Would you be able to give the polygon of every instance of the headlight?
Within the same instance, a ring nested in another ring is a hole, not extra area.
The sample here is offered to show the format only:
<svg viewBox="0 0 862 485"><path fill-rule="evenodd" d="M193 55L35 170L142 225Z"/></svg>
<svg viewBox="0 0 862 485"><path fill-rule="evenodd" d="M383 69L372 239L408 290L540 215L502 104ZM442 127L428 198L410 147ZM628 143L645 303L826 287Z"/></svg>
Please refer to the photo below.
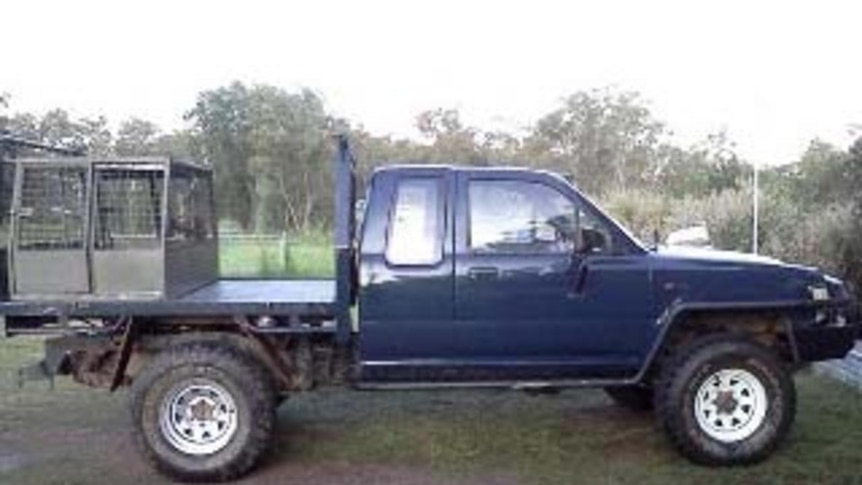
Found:
<svg viewBox="0 0 862 485"><path fill-rule="evenodd" d="M823 279L829 292L833 298L842 300L850 298L850 293L847 284L840 279L827 275L823 275Z"/></svg>
<svg viewBox="0 0 862 485"><path fill-rule="evenodd" d="M829 291L827 287L823 286L810 286L809 289L813 301L824 301L829 300Z"/></svg>

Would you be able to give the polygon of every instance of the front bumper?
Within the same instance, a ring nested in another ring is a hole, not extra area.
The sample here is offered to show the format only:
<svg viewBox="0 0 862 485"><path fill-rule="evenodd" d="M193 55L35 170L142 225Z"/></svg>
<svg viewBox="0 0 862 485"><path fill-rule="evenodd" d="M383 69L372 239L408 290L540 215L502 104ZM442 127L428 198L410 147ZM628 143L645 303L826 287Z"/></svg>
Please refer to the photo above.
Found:
<svg viewBox="0 0 862 485"><path fill-rule="evenodd" d="M862 319L859 304L853 301L839 301L826 304L819 308L817 321L812 325L801 326L793 328L793 338L797 360L804 362L810 362L834 359L842 359L853 349L858 339L862 338Z"/></svg>

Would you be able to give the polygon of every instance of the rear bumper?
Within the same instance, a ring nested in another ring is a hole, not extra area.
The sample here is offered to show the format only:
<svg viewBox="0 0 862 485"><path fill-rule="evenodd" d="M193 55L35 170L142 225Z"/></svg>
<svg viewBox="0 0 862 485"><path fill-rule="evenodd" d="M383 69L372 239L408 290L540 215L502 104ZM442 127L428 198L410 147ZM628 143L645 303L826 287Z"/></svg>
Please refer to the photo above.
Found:
<svg viewBox="0 0 862 485"><path fill-rule="evenodd" d="M842 359L853 349L858 339L862 338L862 318L860 318L860 308L856 303L848 304L848 302L827 306L822 309L825 321L818 322L814 325L795 328L793 338L798 360L805 362L810 362L834 359Z"/></svg>

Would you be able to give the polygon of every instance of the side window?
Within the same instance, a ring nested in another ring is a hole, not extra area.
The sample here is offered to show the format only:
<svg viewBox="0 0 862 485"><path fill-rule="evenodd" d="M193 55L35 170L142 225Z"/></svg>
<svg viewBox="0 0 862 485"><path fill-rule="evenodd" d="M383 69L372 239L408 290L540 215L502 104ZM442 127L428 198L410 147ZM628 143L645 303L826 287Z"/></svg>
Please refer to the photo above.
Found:
<svg viewBox="0 0 862 485"><path fill-rule="evenodd" d="M470 224L469 242L470 250L483 253L569 253L587 243L591 244L590 252L606 251L609 239L606 231L595 219L576 207L570 199L551 187L538 183L502 180L476 180L469 183Z"/></svg>
<svg viewBox="0 0 862 485"><path fill-rule="evenodd" d="M408 178L400 181L397 188L393 206L390 213L386 251L386 260L393 265L434 265L442 260L443 222L442 186L439 178Z"/></svg>

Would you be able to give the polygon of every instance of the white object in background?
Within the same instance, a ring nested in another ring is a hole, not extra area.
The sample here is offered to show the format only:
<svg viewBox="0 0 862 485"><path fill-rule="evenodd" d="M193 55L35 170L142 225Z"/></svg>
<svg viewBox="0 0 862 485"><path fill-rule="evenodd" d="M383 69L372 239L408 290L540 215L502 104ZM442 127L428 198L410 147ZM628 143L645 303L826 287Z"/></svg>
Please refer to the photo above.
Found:
<svg viewBox="0 0 862 485"><path fill-rule="evenodd" d="M666 237L665 244L668 246L682 246L705 247L710 247L710 239L707 227L702 225L680 229L672 232Z"/></svg>

